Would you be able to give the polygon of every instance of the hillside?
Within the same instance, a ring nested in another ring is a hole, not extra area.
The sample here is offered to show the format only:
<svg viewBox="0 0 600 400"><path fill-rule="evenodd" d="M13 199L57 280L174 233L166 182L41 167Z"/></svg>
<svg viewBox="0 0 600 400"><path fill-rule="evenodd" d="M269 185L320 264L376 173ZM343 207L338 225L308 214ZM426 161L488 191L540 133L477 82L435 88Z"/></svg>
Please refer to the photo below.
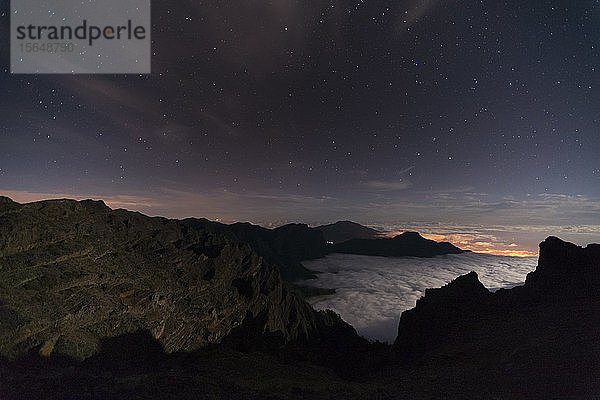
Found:
<svg viewBox="0 0 600 400"><path fill-rule="evenodd" d="M53 353L83 359L98 353L101 340L143 330L149 331L168 353L194 350L223 341L234 333L245 339L266 333L284 342L306 342L320 338L325 330L336 326L354 336L353 330L332 313L315 311L282 282L276 266L260 256L247 244L211 229L205 229L202 222L169 220L121 210L111 210L103 202L89 201L55 200L20 205L2 197L0 204L0 356L15 358L41 346L43 355Z"/></svg>

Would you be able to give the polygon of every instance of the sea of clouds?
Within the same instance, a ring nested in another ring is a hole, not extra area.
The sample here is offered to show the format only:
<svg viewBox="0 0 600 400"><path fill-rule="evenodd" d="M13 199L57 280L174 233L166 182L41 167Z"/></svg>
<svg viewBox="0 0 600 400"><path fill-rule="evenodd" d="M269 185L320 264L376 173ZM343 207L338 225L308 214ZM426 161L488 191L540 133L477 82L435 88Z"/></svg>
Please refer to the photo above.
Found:
<svg viewBox="0 0 600 400"><path fill-rule="evenodd" d="M416 258L410 257L394 258L339 254L332 254L324 258L303 262L304 266L312 270L319 271L318 279L305 281L301 284L324 288L336 288L336 294L311 298L309 302L317 309L331 309L339 313L344 320L356 328L359 334L367 338L392 343L396 337L399 319L402 312L415 306L417 299L423 296L426 288L434 288L442 286L459 276L474 271L479 275L479 279L490 291L517 286L524 282L527 274L535 269L537 262L537 257L512 257L473 253L440 256L433 258Z"/></svg>

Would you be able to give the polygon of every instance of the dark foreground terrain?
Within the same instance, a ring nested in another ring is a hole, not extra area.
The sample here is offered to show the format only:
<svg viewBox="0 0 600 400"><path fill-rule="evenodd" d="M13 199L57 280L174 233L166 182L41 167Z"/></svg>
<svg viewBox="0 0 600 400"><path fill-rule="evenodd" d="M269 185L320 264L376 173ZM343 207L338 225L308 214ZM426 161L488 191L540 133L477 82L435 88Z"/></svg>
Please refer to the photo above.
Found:
<svg viewBox="0 0 600 400"><path fill-rule="evenodd" d="M324 255L321 240L306 226L287 227L283 235L275 235L247 224L232 228L200 220L175 221L110 209L100 202L49 201L22 205L0 197L0 399L60 399L267 398L476 399L600 399L600 244L581 248L551 237L540 244L540 262L523 287L489 293L472 272L439 289L429 289L414 309L402 313L397 339L392 346L364 341L333 312L316 312L302 300L302 293L279 278L281 268L297 268L298 258ZM301 254L292 248L293 238L303 238Z"/></svg>

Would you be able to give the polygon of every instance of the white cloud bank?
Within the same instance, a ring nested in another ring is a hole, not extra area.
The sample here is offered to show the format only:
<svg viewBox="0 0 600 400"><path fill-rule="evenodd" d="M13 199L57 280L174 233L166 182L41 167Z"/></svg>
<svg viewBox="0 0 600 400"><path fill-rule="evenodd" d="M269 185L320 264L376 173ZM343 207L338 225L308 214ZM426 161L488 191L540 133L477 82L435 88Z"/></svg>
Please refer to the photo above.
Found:
<svg viewBox="0 0 600 400"><path fill-rule="evenodd" d="M362 336L390 343L396 338L399 319L402 312L415 306L417 299L423 296L426 288L434 288L442 286L459 276L474 271L478 273L480 281L490 290L515 286L523 283L527 273L535 269L537 262L536 257L509 257L472 253L442 256L433 258L416 258L410 257L396 258L376 257L340 254L333 254L321 259L303 262L304 266L310 269L322 272L317 279L302 282L317 287L337 289L335 295L315 297L309 300L316 309L332 309L341 315L344 320L354 326Z"/></svg>

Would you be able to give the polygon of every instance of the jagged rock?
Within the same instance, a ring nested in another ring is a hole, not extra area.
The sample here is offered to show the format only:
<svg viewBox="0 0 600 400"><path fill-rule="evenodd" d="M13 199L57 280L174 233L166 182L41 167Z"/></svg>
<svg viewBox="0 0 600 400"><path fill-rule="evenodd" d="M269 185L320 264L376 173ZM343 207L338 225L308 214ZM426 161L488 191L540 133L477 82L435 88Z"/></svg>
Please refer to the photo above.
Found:
<svg viewBox="0 0 600 400"><path fill-rule="evenodd" d="M600 296L600 244L590 244L584 248L564 241L552 236L539 244L540 249L537 269L528 274L525 287L530 294L554 298L561 302L565 297L581 297Z"/></svg>
<svg viewBox="0 0 600 400"><path fill-rule="evenodd" d="M4 196L0 196L0 213L16 207L18 204L13 201L13 200L9 198Z"/></svg>
<svg viewBox="0 0 600 400"><path fill-rule="evenodd" d="M97 353L101 340L143 330L151 332L167 352L190 351L221 341L235 330L245 330L252 320L259 321L251 327L259 333L273 333L288 342L318 339L325 325L346 324L323 313L317 313L282 282L276 267L255 252L246 244L192 222L148 217L138 213L110 209L103 202L89 201L55 200L20 205L3 199L0 212L0 356L14 358L42 345L44 354L56 353L83 359Z"/></svg>
<svg viewBox="0 0 600 400"><path fill-rule="evenodd" d="M436 242L432 240L426 239L416 232L406 232L393 238L371 239L354 239L341 243L330 246L330 252L375 256L380 256L399 257L403 256L424 257L433 257L438 255L463 253L464 251L447 242Z"/></svg>
<svg viewBox="0 0 600 400"><path fill-rule="evenodd" d="M462 347L477 335L481 345L501 332L511 337L515 330L515 321L527 321L527 326L518 328L520 332L528 332L528 337L543 337L548 335L549 326L555 326L557 331L561 331L561 340L571 340L567 332L577 332L585 328L589 333L600 328L599 319L591 321L587 318L593 307L598 307L600 298L600 245L591 243L585 249L554 237L548 237L540 246L540 254L537 269L528 274L525 285L490 293L479 281L475 272L460 277L440 289L427 289L424 297L418 300L415 308L402 313L394 347L398 354L405 356L421 354L443 347ZM580 321L570 321L565 315L571 312L579 312ZM554 346L561 346L554 336L547 340ZM578 311L583 307L589 309ZM519 337L516 342L523 339Z"/></svg>
<svg viewBox="0 0 600 400"><path fill-rule="evenodd" d="M380 237L381 233L378 231L350 221L339 221L333 224L319 226L314 228L314 229L322 232L326 241L335 243L339 243L354 239L375 239Z"/></svg>
<svg viewBox="0 0 600 400"><path fill-rule="evenodd" d="M468 333L468 329L472 324L489 305L492 294L482 285L475 271L457 278L443 287L434 289L426 289L425 296L417 300L416 307L402 313L399 325L397 338L394 344L397 351L406 354L420 354L432 348L442 345L451 340L460 338L462 340Z"/></svg>

